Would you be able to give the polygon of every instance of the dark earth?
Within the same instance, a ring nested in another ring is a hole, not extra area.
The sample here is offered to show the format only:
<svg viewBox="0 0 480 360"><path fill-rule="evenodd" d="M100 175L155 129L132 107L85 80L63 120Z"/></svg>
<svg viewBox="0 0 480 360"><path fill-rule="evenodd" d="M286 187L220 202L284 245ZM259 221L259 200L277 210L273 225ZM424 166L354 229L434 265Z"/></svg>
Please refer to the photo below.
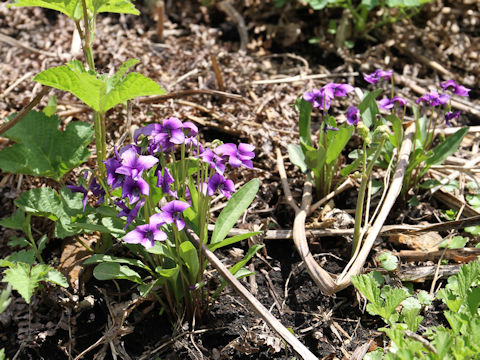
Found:
<svg viewBox="0 0 480 360"><path fill-rule="evenodd" d="M109 72L131 57L139 59L136 71L152 78L176 97L155 102L133 101L133 126L171 116L197 123L204 141L248 142L256 146L255 170L240 170L229 176L236 182L259 177L262 186L241 227L252 229L254 225L270 229L292 229L294 213L285 202L275 159L276 147L286 156L288 144L298 142L298 115L291 105L300 94L329 82L346 82L364 89L370 88L361 75L379 68L395 70L396 93L413 103L421 94L416 88L437 88L441 81L452 79L472 89L461 118L454 125L480 126L480 2L472 0L437 0L427 4L411 18L379 27L365 35L346 30L350 47L335 47L335 35L328 32L330 20L340 21L343 12L337 8L314 11L300 1L287 1L283 7L274 7L272 1L254 0L234 0L231 4L244 21L248 39L243 51L236 20L213 1L166 1L163 40L157 37L157 15L154 1L136 2L141 16L109 14L100 16L94 49L95 61L100 72ZM81 270L80 285L62 289L47 285L33 297L29 305L14 291L11 305L0 316L0 344L9 359L80 359L122 359L292 359L296 354L229 288L210 306L208 318L202 323L171 323L150 300L139 301L121 326L112 327L112 312L139 296L130 282L101 282L90 276L88 270ZM245 286L320 359L350 359L354 350L372 340L370 349L388 344L377 328L384 326L382 319L366 314L364 300L352 286L332 296L323 296L305 270L291 239L264 240L265 248L250 262L256 278L242 280ZM0 114L2 119L22 109L40 89L30 78L38 72L82 56L70 54L74 23L53 11L29 8L9 8L4 1L0 6L0 32L30 48L0 39ZM316 260L328 271L339 274L348 261L351 249L349 239L340 237L309 238ZM428 222L435 223L443 219L440 210L450 208L437 199L427 197L416 207L400 202L387 219L388 224ZM0 173L0 217L9 216L14 210L13 200L24 190L43 185L58 186L46 179ZM62 124L75 120L91 121L91 116L74 97L56 90ZM224 79L224 92L240 95L242 99L206 94L181 95L180 90L218 89L211 63L211 55L215 55ZM125 131L126 110L118 107L107 114L107 142L113 144ZM51 239L44 253L46 261L68 273L61 263L62 254L71 250L74 240ZM300 201L304 177L286 158L287 173L294 196ZM352 213L356 202L356 189L352 189L335 199L334 207ZM245 240L235 248L216 253L229 266L249 248ZM382 240L377 241L365 270L376 268L375 254L382 250L400 250L405 247ZM21 233L0 227L0 257L6 257L14 250L6 245L10 238ZM424 326L444 324L440 304L435 304L425 315ZM460 149L458 157L470 158L479 139L472 136ZM44 219L34 219L35 234L52 233L52 223ZM283 82L282 78L323 73L324 78ZM341 116L350 103L343 99L332 107ZM413 283L415 289L430 290L431 280ZM381 10L372 12L370 22L380 21ZM346 151L357 148L359 141L353 138ZM479 242L478 237L470 236L468 246L472 247ZM431 262L402 263L406 267L435 263ZM216 283L218 277L211 271L207 280ZM253 83L265 79L279 80L270 84ZM0 137L0 147L9 146L8 140ZM72 173L68 180L75 183L76 173ZM96 162L92 158L87 165L94 168ZM45 98L39 108L46 105Z"/></svg>

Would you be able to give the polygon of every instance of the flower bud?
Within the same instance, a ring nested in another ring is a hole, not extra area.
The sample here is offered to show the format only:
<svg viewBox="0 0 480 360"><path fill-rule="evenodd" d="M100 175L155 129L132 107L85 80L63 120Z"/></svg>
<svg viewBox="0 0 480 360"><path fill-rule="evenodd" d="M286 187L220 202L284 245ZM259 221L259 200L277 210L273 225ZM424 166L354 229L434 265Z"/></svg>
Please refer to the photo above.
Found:
<svg viewBox="0 0 480 360"><path fill-rule="evenodd" d="M357 129L358 133L364 142L368 145L371 143L370 135L370 131L368 127L362 122L360 121L357 125Z"/></svg>
<svg viewBox="0 0 480 360"><path fill-rule="evenodd" d="M387 125L379 125L374 131L372 139L373 144L374 143L380 143L388 139L388 138L391 133Z"/></svg>

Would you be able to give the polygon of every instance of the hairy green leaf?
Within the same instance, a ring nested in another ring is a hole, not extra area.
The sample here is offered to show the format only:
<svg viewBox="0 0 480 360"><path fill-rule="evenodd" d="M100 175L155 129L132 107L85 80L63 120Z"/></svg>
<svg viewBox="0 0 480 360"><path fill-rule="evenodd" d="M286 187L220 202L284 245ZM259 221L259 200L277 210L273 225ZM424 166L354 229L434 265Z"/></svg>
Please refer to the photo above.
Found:
<svg viewBox="0 0 480 360"><path fill-rule="evenodd" d="M47 274L52 268L44 264L40 264L32 267L28 264L22 263L16 263L4 271L4 276L3 281L9 283L24 299L28 303L30 303L31 298L36 289L40 286L40 281L45 280Z"/></svg>

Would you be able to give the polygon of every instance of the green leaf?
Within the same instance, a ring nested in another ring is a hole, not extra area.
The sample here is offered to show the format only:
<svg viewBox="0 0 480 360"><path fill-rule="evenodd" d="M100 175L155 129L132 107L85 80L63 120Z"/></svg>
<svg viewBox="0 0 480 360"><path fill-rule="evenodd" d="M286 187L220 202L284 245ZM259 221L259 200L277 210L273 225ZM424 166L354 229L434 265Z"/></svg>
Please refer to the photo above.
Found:
<svg viewBox="0 0 480 360"><path fill-rule="evenodd" d="M93 130L91 125L78 121L70 122L64 131L59 131L59 118L55 116L48 117L42 112L31 110L23 119L3 135L17 143L0 152L0 169L5 172L48 177L58 181L69 171L86 161L90 154L87 148L93 137Z"/></svg>
<svg viewBox="0 0 480 360"><path fill-rule="evenodd" d="M288 151L290 162L298 167L299 167L302 172L306 172L307 170L307 165L305 162L305 156L300 145L291 144L289 145L288 146Z"/></svg>
<svg viewBox="0 0 480 360"><path fill-rule="evenodd" d="M384 252L378 256L378 260L381 262L381 266L386 270L389 271L395 271L398 265L398 258L390 252Z"/></svg>
<svg viewBox="0 0 480 360"><path fill-rule="evenodd" d="M4 312L9 305L11 301L10 295L11 293L11 286L12 285L8 284L6 289L3 289L0 293L0 314ZM0 354L1 355L1 351ZM1 360L1 356L0 357Z"/></svg>
<svg viewBox="0 0 480 360"><path fill-rule="evenodd" d="M51 269L46 275L44 280L66 288L69 286L67 281L64 275L57 270L55 269Z"/></svg>
<svg viewBox="0 0 480 360"><path fill-rule="evenodd" d="M55 95L51 95L49 98L47 106L43 108L42 112L47 116L49 117L54 115L56 113L57 109L57 99Z"/></svg>
<svg viewBox="0 0 480 360"><path fill-rule="evenodd" d="M159 267L158 266L155 270L158 275L166 279L168 279L175 280L177 277L179 273L179 266L177 265L173 268L166 269Z"/></svg>
<svg viewBox="0 0 480 360"><path fill-rule="evenodd" d="M470 312L470 315L473 317L478 316L478 311L480 303L480 289L479 287L475 287L467 294L466 303Z"/></svg>
<svg viewBox="0 0 480 360"><path fill-rule="evenodd" d="M35 251L31 248L27 250L25 249L12 253L11 255L7 256L5 260L6 260L11 263L25 263L29 265L33 265L35 261Z"/></svg>
<svg viewBox="0 0 480 360"><path fill-rule="evenodd" d="M301 96L296 102L296 106L299 112L299 133L301 142L309 146L313 146L311 138L311 121L312 103L305 101Z"/></svg>
<svg viewBox="0 0 480 360"><path fill-rule="evenodd" d="M244 234L240 234L229 238L227 238L220 242L214 244L210 244L208 247L210 251L214 252L216 249L224 247L238 242L253 236L259 235L263 232L259 231L257 232L249 232Z"/></svg>
<svg viewBox="0 0 480 360"><path fill-rule="evenodd" d="M427 306L431 304L433 299L432 298L430 294L426 291L424 290L420 290L417 295L417 297L420 303L423 305Z"/></svg>
<svg viewBox="0 0 480 360"><path fill-rule="evenodd" d="M4 271L4 276L3 281L9 283L24 299L29 304L33 294L40 284L40 281L45 280L46 275L52 268L44 264L40 264L33 267L24 263L17 263Z"/></svg>
<svg viewBox="0 0 480 360"><path fill-rule="evenodd" d="M446 158L452 154L457 151L464 137L468 131L468 126L459 130L452 135L448 137L445 141L440 144L433 149L433 155L425 161L425 167L421 170L420 176L423 176L428 170L431 166L436 165L440 165L444 162Z"/></svg>
<svg viewBox="0 0 480 360"><path fill-rule="evenodd" d="M378 277L379 274L378 271L376 276L374 271L369 273L362 275L352 277L352 284L372 303L379 304L381 303L380 294L380 287L383 283L383 277L381 277L382 281L380 281Z"/></svg>
<svg viewBox="0 0 480 360"><path fill-rule="evenodd" d="M21 194L15 201L15 205L22 210L35 216L45 217L56 222L54 237L62 238L76 234L81 233L82 229L76 229L71 226L71 217L83 214L83 207L82 202L83 196L79 193L73 193L68 189L64 188L60 190L60 196L54 189L47 187L42 187L29 190Z"/></svg>
<svg viewBox="0 0 480 360"><path fill-rule="evenodd" d="M26 219L25 214L22 210L17 210L9 217L4 218L0 219L0 226L7 228L24 231L25 233L26 227Z"/></svg>
<svg viewBox="0 0 480 360"><path fill-rule="evenodd" d="M104 263L113 263L126 264L142 268L151 272L150 268L141 261L137 259L123 258L110 255L102 254L94 254L82 263L86 265Z"/></svg>
<svg viewBox="0 0 480 360"><path fill-rule="evenodd" d="M115 106L133 98L141 96L165 94L165 91L156 83L152 80L138 73L130 73L123 77L124 73L137 61L133 59L128 61L121 66L119 72L112 77L104 76L100 77L93 73L84 69L82 64L77 60L73 60L65 65L48 69L35 76L33 80L45 85L70 92L96 111L104 113Z"/></svg>
<svg viewBox="0 0 480 360"><path fill-rule="evenodd" d="M235 193L230 199L227 204L218 217L211 239L210 244L215 244L224 240L228 233L233 227L237 221L254 199L258 191L261 182L257 179L252 179Z"/></svg>
<svg viewBox="0 0 480 360"><path fill-rule="evenodd" d="M193 282L196 280L200 266L198 256L197 250L193 244L189 241L184 241L186 242L181 243L179 248L180 256L186 265L189 271L190 276L190 280Z"/></svg>
<svg viewBox="0 0 480 360"><path fill-rule="evenodd" d="M326 152L324 148L320 146L318 149L312 148L312 150L307 150L305 154L305 162L308 168L309 169L313 170L318 173L322 171L323 170L322 168L325 163L326 159Z"/></svg>
<svg viewBox="0 0 480 360"><path fill-rule="evenodd" d="M352 126L348 126L344 124L340 127L338 131L332 132L334 133L332 141L329 140L326 153L326 163L330 165L335 161L337 161L339 156L346 145L350 139L353 133L355 128Z"/></svg>
<svg viewBox="0 0 480 360"><path fill-rule="evenodd" d="M126 265L121 265L117 263L110 262L101 263L96 266L93 272L95 278L99 280L125 279L142 285L142 280L139 274Z"/></svg>
<svg viewBox="0 0 480 360"><path fill-rule="evenodd" d="M262 244L256 244L249 248L249 249L247 253L242 260L237 263L228 270L234 275L257 253L260 249L264 247L264 245Z"/></svg>
<svg viewBox="0 0 480 360"><path fill-rule="evenodd" d="M391 122L392 124L393 132L394 133L389 136L391 142L395 148L399 148L402 142L403 137L403 133L404 133L401 119L399 119L396 115L390 114L386 116L386 120Z"/></svg>
<svg viewBox="0 0 480 360"><path fill-rule="evenodd" d="M375 100L382 91L382 89L377 89L377 90L367 93L364 97L361 102L358 106L363 123L369 128L376 123L376 116L379 112L378 106Z"/></svg>
<svg viewBox="0 0 480 360"><path fill-rule="evenodd" d="M457 249L465 247L466 244L468 240L469 239L461 236L456 236L452 238L444 240L444 241L439 244L439 248Z"/></svg>
<svg viewBox="0 0 480 360"><path fill-rule="evenodd" d="M58 11L64 14L74 20L78 20L82 18L83 14L81 6L81 0L14 0L11 6L24 7L29 7L33 6L46 8ZM139 13L131 2L130 0L87 0L86 3L88 9L95 13L106 12L119 13L123 13L139 15Z"/></svg>

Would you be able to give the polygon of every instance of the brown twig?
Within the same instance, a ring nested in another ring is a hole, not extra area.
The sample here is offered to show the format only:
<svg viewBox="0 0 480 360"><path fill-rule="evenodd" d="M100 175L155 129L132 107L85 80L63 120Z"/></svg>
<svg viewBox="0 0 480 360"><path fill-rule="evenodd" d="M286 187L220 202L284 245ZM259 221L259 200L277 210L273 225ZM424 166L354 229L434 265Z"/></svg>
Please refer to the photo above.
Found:
<svg viewBox="0 0 480 360"><path fill-rule="evenodd" d="M4 34L0 33L0 41L26 50L37 54L46 56L47 57L57 57L57 55L55 54L40 50L34 48L22 43L15 39Z"/></svg>
<svg viewBox="0 0 480 360"><path fill-rule="evenodd" d="M199 248L211 264L230 284L241 297L250 304L252 308L269 326L273 330L291 346L299 355L303 360L318 360L318 358L306 347L265 308L230 272L223 264L207 247L191 229L186 229L186 232L191 241Z"/></svg>
<svg viewBox="0 0 480 360"><path fill-rule="evenodd" d="M25 107L11 120L5 124L4 123L0 129L0 135L4 133L16 124L31 110L41 101L44 96L48 94L52 87L44 86L40 92L31 100L29 104Z"/></svg>
<svg viewBox="0 0 480 360"><path fill-rule="evenodd" d="M215 55L212 54L211 57L212 66L215 76L217 84L218 87L221 92L225 91L225 88L223 78Z"/></svg>
<svg viewBox="0 0 480 360"><path fill-rule="evenodd" d="M218 9L226 13L233 21L237 26L238 31L240 38L240 50L245 51L247 47L248 43L248 34L244 19L241 15L233 6L230 2L226 1L222 1L217 4Z"/></svg>
<svg viewBox="0 0 480 360"><path fill-rule="evenodd" d="M162 0L157 0L157 9L156 7L157 13L157 27L156 32L158 41L162 41L164 32L164 17L165 19L164 12L164 1Z"/></svg>

